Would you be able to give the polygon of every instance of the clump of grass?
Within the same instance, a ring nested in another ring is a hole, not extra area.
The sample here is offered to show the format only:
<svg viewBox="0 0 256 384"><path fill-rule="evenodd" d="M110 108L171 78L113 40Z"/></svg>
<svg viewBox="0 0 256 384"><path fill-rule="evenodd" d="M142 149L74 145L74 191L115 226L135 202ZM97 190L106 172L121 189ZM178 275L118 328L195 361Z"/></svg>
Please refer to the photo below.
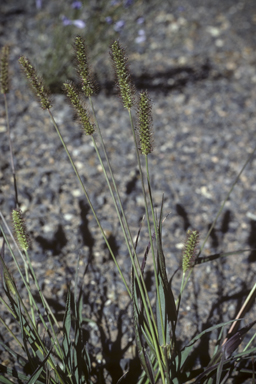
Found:
<svg viewBox="0 0 256 384"><path fill-rule="evenodd" d="M111 52L117 85L123 105L129 114L131 134L133 138L140 175L149 240L149 244L142 256L137 250L140 232L138 232L135 242L123 206L99 125L97 121L92 99L95 89L89 67L84 41L78 36L75 41L75 50L77 58L77 71L80 78L81 88L80 92L69 82L64 83L64 89L75 111L79 117L85 133L90 137L103 170L104 177L113 201L132 266L131 282L126 280L103 229L97 212L91 201L85 185L81 178L51 111L51 104L44 86L35 69L26 57L22 57L19 61L43 108L47 110L72 167L123 282L131 301L133 312L134 337L143 372L137 383L175 383L208 382L224 383L235 370L239 371L243 361L256 357L256 347L249 348L255 335L241 353L235 352L244 336L254 324L254 322L237 331L240 320L246 312L256 291L256 284L251 290L237 317L232 321L215 325L198 334L187 344L181 348L177 342L177 329L179 325L179 310L184 291L193 268L221 257L226 257L243 251L200 257L213 226L209 231L199 250L199 234L197 230L188 231L181 262L183 272L180 291L177 297L173 294L171 283L174 273L168 276L165 264L165 257L163 249L162 228L164 220L163 201L159 212L156 214L151 186L148 158L153 150L153 126L151 100L146 92L141 92L137 98L127 63L125 51L117 40L111 46ZM74 307L71 306L71 292L68 292L64 317L61 322L57 320L41 290L29 254L29 244L21 211L17 208L13 213L14 231L17 244L2 214L0 228L4 239L0 257L0 268L2 279L2 293L0 300L19 327L20 338L15 335L1 316L0 321L20 348L21 354L0 341L1 346L13 357L19 369L0 364L0 382L9 384L15 382L63 384L79 384L100 382L92 371L91 359L83 335L83 295L77 295L78 283L78 267L75 278ZM215 330L219 330L219 336L214 353L208 367L197 369L188 368L187 362L197 341L206 333L210 333ZM9 271L5 256L6 245L26 290L28 298L20 296L15 279ZM144 277L145 266L149 257L153 260L155 303L150 300ZM2 51L1 89L7 94L8 74L6 48ZM255 148L235 180L214 221L219 217L228 198L245 167L255 153ZM105 157L101 156L94 136L98 133ZM233 322L227 337L223 342L223 330ZM37 290L40 303L35 300L32 291L32 285ZM135 107L137 111L137 118L135 123L131 111ZM17 186L14 182L14 189L18 206ZM6 101L6 116L9 115ZM41 336L48 334L48 340ZM250 375L254 377L253 368ZM90 105L91 115L88 111Z"/></svg>

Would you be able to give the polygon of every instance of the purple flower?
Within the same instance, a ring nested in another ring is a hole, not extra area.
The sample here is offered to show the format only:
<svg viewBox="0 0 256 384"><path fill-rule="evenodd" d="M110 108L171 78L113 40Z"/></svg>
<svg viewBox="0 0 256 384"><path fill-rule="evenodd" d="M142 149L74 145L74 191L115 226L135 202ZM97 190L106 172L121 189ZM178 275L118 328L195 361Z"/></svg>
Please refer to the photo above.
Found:
<svg viewBox="0 0 256 384"><path fill-rule="evenodd" d="M145 32L143 29L141 29L138 31L138 35L135 39L135 42L138 44L142 43L146 41L146 37Z"/></svg>
<svg viewBox="0 0 256 384"><path fill-rule="evenodd" d="M178 6L177 10L178 12L182 12L186 10L185 9L183 6Z"/></svg>
<svg viewBox="0 0 256 384"><path fill-rule="evenodd" d="M112 0L110 4L112 6L114 6L118 4L120 2L117 0Z"/></svg>
<svg viewBox="0 0 256 384"><path fill-rule="evenodd" d="M85 28L86 24L84 21L77 19L73 21L73 25L74 25L78 28L82 29Z"/></svg>
<svg viewBox="0 0 256 384"><path fill-rule="evenodd" d="M144 22L144 18L143 17L139 17L137 20L137 24L143 24Z"/></svg>
<svg viewBox="0 0 256 384"><path fill-rule="evenodd" d="M36 0L36 7L38 10L42 8L42 0Z"/></svg>
<svg viewBox="0 0 256 384"><path fill-rule="evenodd" d="M117 32L120 32L123 28L125 24L125 21L121 20L120 20L116 22L114 26L114 30Z"/></svg>
<svg viewBox="0 0 256 384"><path fill-rule="evenodd" d="M62 16L62 22L64 26L67 26L72 24L71 20L66 17L67 16Z"/></svg>
<svg viewBox="0 0 256 384"><path fill-rule="evenodd" d="M73 9L81 9L82 7L82 2L80 1L74 1L71 6Z"/></svg>
<svg viewBox="0 0 256 384"><path fill-rule="evenodd" d="M72 25L76 26L76 27L81 29L85 28L86 24L83 20L75 19L77 20L71 20L66 17L67 16L62 16L62 22L64 26Z"/></svg>
<svg viewBox="0 0 256 384"><path fill-rule="evenodd" d="M106 16L108 17L105 17L105 21L109 24L112 24L113 21L111 17L110 16Z"/></svg>

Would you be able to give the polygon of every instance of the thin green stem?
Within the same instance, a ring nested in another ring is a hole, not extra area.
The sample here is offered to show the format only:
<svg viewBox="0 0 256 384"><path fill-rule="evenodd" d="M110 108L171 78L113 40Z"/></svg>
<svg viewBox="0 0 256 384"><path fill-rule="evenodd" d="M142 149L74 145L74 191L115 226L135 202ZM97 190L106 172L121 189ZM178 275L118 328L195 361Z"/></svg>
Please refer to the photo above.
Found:
<svg viewBox="0 0 256 384"><path fill-rule="evenodd" d="M16 176L14 163L13 154L12 142L10 132L9 115L8 110L8 106L6 94L4 94L5 111L6 117L6 124L7 128L9 145L10 155L10 160L12 172L14 188L15 198L15 203L17 209L19 205L18 198L18 192Z"/></svg>
<svg viewBox="0 0 256 384"><path fill-rule="evenodd" d="M163 340L164 345L166 345L166 340L165 335L164 324L163 320L161 304L159 288L159 284L157 274L157 269L154 249L152 236L151 229L149 224L149 220L147 220L148 224L148 229L150 238L150 242L152 253L155 280L158 300L160 317L162 334ZM155 218L153 203L151 196L151 192L149 195L150 197L149 199L150 203L153 222L156 239L157 241L158 233L157 226ZM148 156L145 156L146 170L148 185L150 189L152 189L151 188L148 163Z"/></svg>
<svg viewBox="0 0 256 384"><path fill-rule="evenodd" d="M165 359L166 371L166 375L165 375L167 380L167 384L171 384L170 377L168 362L167 346L164 346L164 353Z"/></svg>
<svg viewBox="0 0 256 384"><path fill-rule="evenodd" d="M137 279L139 284L139 288L143 297L145 291L147 296L147 294L142 274L140 268L140 266L136 250L134 245L129 227L127 220L120 197L118 189L116 184L115 179L109 159L106 150L102 134L97 120L96 115L92 101L90 97L90 102L96 124L97 130L100 136L100 139L111 177L117 197L120 208L123 217L121 217L117 204L113 191L108 179L104 165L98 151L98 150L95 142L93 138L93 143L96 151L106 179L118 216L123 232L126 243L135 273ZM140 273L140 275L144 289L144 293L140 285L140 281L139 277L137 273L137 268L133 261L135 257ZM133 250L133 254L131 249L130 244L127 238L127 233L128 233ZM149 298L148 301L150 304ZM123 223L124 220L124 225ZM124 227L125 224L125 229Z"/></svg>
<svg viewBox="0 0 256 384"><path fill-rule="evenodd" d="M24 268L25 266L25 270L26 280L29 288L28 292L29 298L29 304L31 312L32 322L33 320L34 325L36 325L35 315L34 312L33 301L31 296L32 296L30 287L30 283L28 269L27 263L25 263Z"/></svg>
<svg viewBox="0 0 256 384"><path fill-rule="evenodd" d="M53 124L55 128L61 142L68 157L72 167L77 177L84 194L91 209L98 226L100 229L102 235L107 246L116 266L125 286L130 297L131 297L131 293L125 279L111 248L103 229L101 225L95 210L91 202L88 194L79 174L72 158L65 143L57 125L50 110L48 110L49 113Z"/></svg>
<svg viewBox="0 0 256 384"><path fill-rule="evenodd" d="M22 349L24 350L24 348L21 342L20 342L12 331L2 318L0 316L0 321L2 324L12 336L13 338L21 348Z"/></svg>
<svg viewBox="0 0 256 384"><path fill-rule="evenodd" d="M113 182L115 192L117 196L117 198L121 212L122 216L120 215L118 207L112 189L110 185L109 180L106 174L104 165L103 165L101 157L100 157L98 151L97 153L98 157L103 169L105 176L107 182L110 190L113 201L114 201L119 220L122 227L123 232L127 246L127 247L129 251L130 257L132 257L131 246L132 246L134 254L136 253L136 250L134 249L134 245L132 237L125 213L123 207L120 196L119 191L117 187L115 179L106 149L104 141L98 121L96 115L93 103L91 97L89 97L90 104L92 109L95 122L96 123L97 131L99 134L102 147L108 167L112 182ZM130 244L127 238L127 233L128 233L130 241Z"/></svg>
<svg viewBox="0 0 256 384"><path fill-rule="evenodd" d="M132 238L129 227L120 197L118 189L116 184L115 179L109 159L106 150L102 134L97 120L96 115L92 101L91 97L89 97L90 103L93 113L98 133L99 133L101 143L107 163L108 167L117 197L120 208L123 217L121 217L115 198L114 194L109 182L104 165L100 156L94 140L93 138L93 143L105 176L117 213L123 232L135 273L139 286L140 291L143 299L144 295L145 295L151 310L151 307L144 281L143 276L142 276L136 251L133 243ZM144 291L143 292L142 288L140 284L140 279L137 273L137 269L134 263L134 255L137 262ZM133 249L133 254L132 253L129 242L127 238L127 233L128 233ZM154 319L152 311L151 316L147 316L149 324L151 323L151 319ZM157 330L155 323L154 323L156 334ZM144 306L147 308L146 302L144 302ZM154 245L151 242L152 250Z"/></svg>
<svg viewBox="0 0 256 384"><path fill-rule="evenodd" d="M16 247L23 261L24 265L28 262L27 261L24 257L23 253L19 248L13 236L11 231L4 218L1 212L0 211L0 216L10 236ZM13 259L24 282L28 291L29 291L29 285L26 285L25 280L17 262L17 261L12 251L9 243L7 239L3 230L2 226L0 224L0 229L1 229L6 242L11 253ZM54 315L50 309L46 300L42 295L43 298L42 303L45 307L45 309L48 309L53 318L58 329L60 328L58 323ZM39 314L43 324L48 330L48 328L45 323L37 305L32 295L31 294L31 298ZM35 276L35 274L29 258L27 253L26 257L29 261L32 274ZM41 293L37 280L36 280L38 287L39 293Z"/></svg>
<svg viewBox="0 0 256 384"><path fill-rule="evenodd" d="M35 325L34 321L32 320L31 319L27 309L24 304L22 299L16 287L14 287L17 298L21 304L25 312L25 313L31 324L31 326L37 337L40 343L42 350L46 354L47 352L38 332ZM30 288L27 283L22 273L16 258L13 253L9 243L1 224L0 225L0 229L10 252L14 261L18 271L26 288L27 292L29 292ZM33 303L46 330L48 330L48 326L46 324L42 315L41 314L36 302L35 301L33 297L33 295L31 295L31 300ZM52 368L56 371L56 369L54 363L51 358L49 358L49 362ZM0 211L0 215L4 223L9 232L10 232L8 227L1 212ZM50 321L51 326L55 336L55 338L58 344L58 345L60 349L60 346L57 339L56 338L55 332ZM0 261L2 264L4 269L5 267L4 261L0 255ZM6 272L7 274L9 279L12 279L7 269L6 268ZM43 297L42 303L45 307L45 300ZM57 374L59 376L58 371Z"/></svg>
<svg viewBox="0 0 256 384"><path fill-rule="evenodd" d="M140 271L139 261L137 257L137 254L133 243L131 234L125 213L123 209L123 205L122 205L118 189L116 184L115 179L109 159L106 150L102 134L101 135L101 130L99 126L94 108L91 97L90 98L90 102L94 117L96 124L97 130L100 136L100 139L106 160L107 161L108 167L117 197L123 219L122 219L111 187L106 173L104 165L98 151L94 139L93 141L98 157L105 175L106 180L108 184L111 195L115 205L119 220L123 230L124 235L130 256L131 259L133 259L133 256L127 236L126 232L128 233L133 248L133 252L137 262ZM126 229L126 231L125 232L124 226L125 225ZM143 277L141 274L141 278L143 279ZM123 220L124 220L124 225L123 224Z"/></svg>
<svg viewBox="0 0 256 384"><path fill-rule="evenodd" d="M152 253L153 255L153 245L152 236L149 217L147 202L142 169L140 159L138 148L135 131L132 117L131 112L132 111L128 110L134 142L136 151L137 161L138 163L141 180L141 182L145 206L146 215L149 235L150 237ZM163 383L164 383L164 373L162 365L162 361L164 361L164 357L161 349L158 342L155 339L154 333L153 332L154 344L156 347L156 352L160 371ZM159 337L156 324L154 319L153 323L155 328L156 335L158 335L158 339L160 338ZM149 306L152 318L153 320L154 318L152 308L149 301ZM147 291L146 288L145 291L148 299ZM156 285L158 288L157 279L156 281ZM160 352L162 356L162 360L160 357ZM143 282L144 284L144 280L142 280ZM160 308L160 312L161 314L161 310ZM156 235L157 237L157 232Z"/></svg>

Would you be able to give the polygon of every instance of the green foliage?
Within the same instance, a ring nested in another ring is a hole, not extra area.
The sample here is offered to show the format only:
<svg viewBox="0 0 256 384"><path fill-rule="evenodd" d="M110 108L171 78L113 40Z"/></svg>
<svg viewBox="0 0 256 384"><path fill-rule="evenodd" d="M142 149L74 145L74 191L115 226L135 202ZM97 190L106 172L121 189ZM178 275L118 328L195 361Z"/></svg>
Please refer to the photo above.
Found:
<svg viewBox="0 0 256 384"><path fill-rule="evenodd" d="M199 257L205 243L211 232L211 227L199 252L197 252L199 237L198 231L189 231L181 262L183 271L180 291L176 298L171 285L173 274L169 276L167 272L162 235L163 217L163 199L160 211L157 216L152 195L148 162L148 157L152 149L152 127L151 106L147 93L141 93L137 107L139 111L137 124L134 124L131 109L134 104L134 89L132 84L124 50L116 40L111 47L116 79L124 106L128 111L141 180L145 209L145 219L147 223L149 243L142 257L137 250L140 232L138 232L135 244L123 207L93 106L91 80L84 42L77 36L75 44L77 60L77 70L81 79L84 95L88 97L96 127L90 123L86 108L82 106L79 95L71 84L64 83L67 94L78 114L86 134L90 135L91 140L99 159L115 208L132 266L131 288L126 280L113 252L86 189L59 129L50 110L51 105L45 93L45 87L30 62L24 57L20 59L26 75L40 99L43 108L47 110L72 167L124 284L131 301L133 313L134 337L143 371L138 382L176 384L194 381L224 383L235 369L239 370L240 364L247 359L256 357L256 348L249 349L252 339L240 354L236 352L245 334L251 329L255 321L238 331L236 329L255 295L256 285L251 290L237 317L232 321L214 325L196 335L182 348L177 341L177 329L179 325L179 315L180 303L189 278L194 267L231 254L229 253ZM0 318L2 325L17 344L18 350L0 342L5 351L10 354L19 368L13 369L0 364L0 383L11 383L16 382L58 384L90 384L95 382L91 361L93 354L88 352L83 331L83 298L82 291L77 298L78 282L78 262L76 271L74 297L69 289L67 293L65 312L62 320L58 322L41 290L30 259L25 226L19 210L14 210L13 219L20 249L16 244L1 212L0 229L4 238L0 259L0 265L2 280L2 294L0 300L19 329L19 338L14 334L4 319ZM220 331L216 348L208 367L197 370L188 366L188 362L197 342L207 333L211 334L215 330ZM21 297L14 278L10 273L5 260L5 243L15 264L17 274L26 288L27 297ZM155 301L151 301L145 282L144 272L149 257L152 257L155 289ZM104 161L101 156L93 134L96 129L105 157ZM225 200L226 201L246 165L255 153L254 149L233 184ZM232 324L226 339L222 340L223 328ZM35 301L31 286L35 286L40 302ZM143 165L140 158L139 147L143 154ZM144 184L144 173L147 180L147 191ZM135 126L139 128L139 144ZM217 215L223 210L224 202ZM14 188L16 192L16 182L14 177ZM75 300L72 306L72 296Z"/></svg>

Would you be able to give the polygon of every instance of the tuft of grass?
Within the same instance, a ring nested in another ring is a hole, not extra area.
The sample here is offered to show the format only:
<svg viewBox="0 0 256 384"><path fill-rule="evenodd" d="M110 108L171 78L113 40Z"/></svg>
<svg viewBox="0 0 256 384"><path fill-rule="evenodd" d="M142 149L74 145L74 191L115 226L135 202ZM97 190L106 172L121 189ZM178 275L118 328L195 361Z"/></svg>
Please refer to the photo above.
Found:
<svg viewBox="0 0 256 384"><path fill-rule="evenodd" d="M246 333L253 327L255 321L237 331L239 324L256 295L256 284L254 285L235 319L231 321L215 325L194 336L185 346L181 347L177 341L177 328L180 327L179 316L180 304L192 271L196 267L202 268L206 262L238 254L249 250L243 250L204 257L200 255L217 219L223 210L225 203L240 177L244 169L256 152L256 147L246 161L225 198L211 227L199 250L199 234L197 230L188 231L181 262L182 273L181 286L178 295L174 294L171 283L175 273L168 275L166 267L162 233L164 222L164 205L162 200L160 212L156 212L150 178L149 157L153 149L153 126L151 101L146 91L137 95L132 83L125 51L117 40L111 46L111 54L117 85L123 105L129 116L130 122L130 134L133 138L143 195L149 243L142 256L138 250L140 231L136 234L132 233L120 196L100 127L97 120L92 97L95 91L84 41L79 37L75 38L76 68L81 86L80 92L69 82L64 82L64 89L80 120L85 134L89 136L103 170L106 184L112 199L132 266L131 281L127 281L103 229L98 214L93 205L84 183L77 169L63 137L51 111L51 104L43 82L27 58L23 57L19 60L30 83L42 106L48 113L65 152L95 219L129 296L132 308L132 317L134 329L134 340L142 369L138 383L164 383L173 384L198 382L203 383L225 383L235 371L240 372L245 361L256 358L256 348L251 346L256 333L239 354L237 349ZM17 208L13 211L14 237L1 211L0 215L0 229L4 240L1 248L0 263L2 290L0 301L19 329L19 338L10 328L4 318L0 316L0 321L19 349L13 348L0 341L1 347L11 355L16 367L0 364L0 383L10 384L15 382L47 384L79 384L100 382L100 377L94 373L91 362L93 353L88 351L83 330L83 321L93 321L83 317L83 292L77 295L79 286L78 275L79 258L77 262L74 293L74 305L72 305L72 292L68 289L64 316L60 320L55 317L51 308L41 289L30 256L29 243L21 211ZM195 344L207 333L211 334L214 330L219 332L215 350L208 367L199 369L189 368L188 361L195 349ZM152 258L155 294L155 301L150 299L145 280L145 268L149 258ZM0 80L4 96L7 92L8 76L7 47L2 52ZM6 247L14 262L16 270L15 276L10 273L6 257ZM14 191L18 207L18 191L12 153L12 148L10 144L11 162L14 179ZM17 288L17 275L25 287L27 296L23 298ZM97 132L103 152L103 157L93 136ZM135 122L131 111L133 107L137 110L137 117ZM225 327L230 327L227 337L222 337ZM8 131L8 106L6 96L5 101ZM253 368L250 372L253 381L255 376ZM119 382L126 377L124 373ZM35 291L39 299L35 300Z"/></svg>

